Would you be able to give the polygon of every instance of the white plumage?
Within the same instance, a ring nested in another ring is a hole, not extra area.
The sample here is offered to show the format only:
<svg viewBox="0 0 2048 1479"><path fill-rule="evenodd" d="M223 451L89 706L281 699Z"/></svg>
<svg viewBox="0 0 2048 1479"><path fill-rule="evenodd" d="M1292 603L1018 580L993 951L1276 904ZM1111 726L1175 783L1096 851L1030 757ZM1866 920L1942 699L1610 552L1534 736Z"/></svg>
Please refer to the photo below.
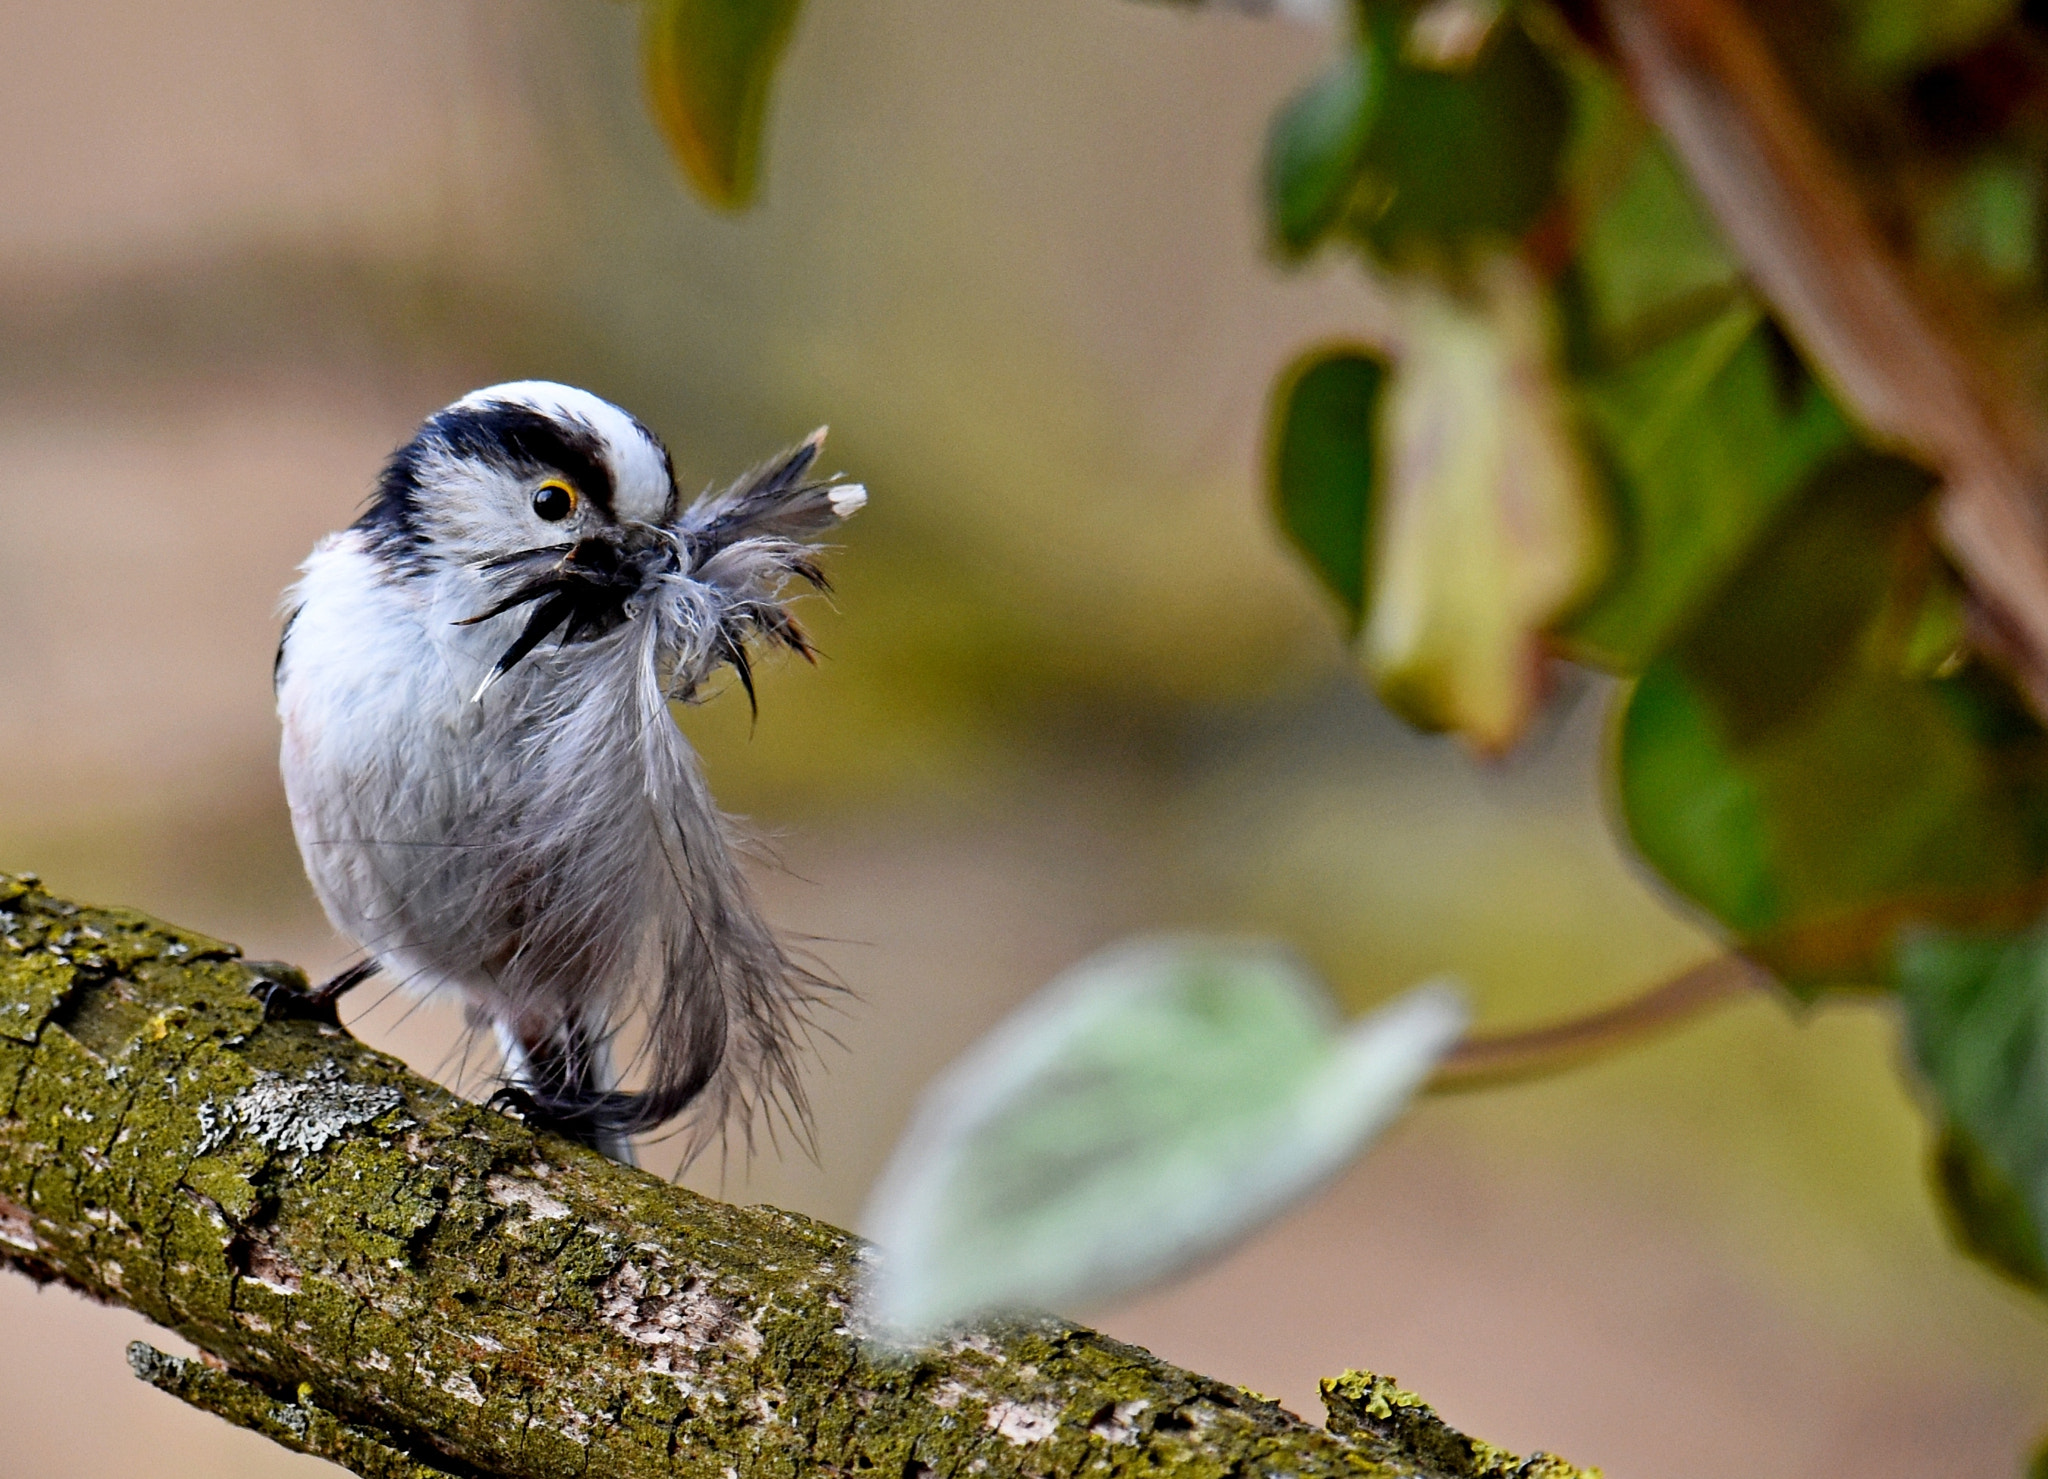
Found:
<svg viewBox="0 0 2048 1479"><path fill-rule="evenodd" d="M284 778L302 858L331 921L383 969L413 989L455 991L504 1049L508 1076L543 1119L625 1158L631 1136L690 1108L691 1151L771 1100L801 1114L796 1067L806 1009L824 987L769 931L736 864L734 828L718 810L667 707L730 662L752 693L747 644L761 637L809 652L783 601L792 578L823 584L806 540L855 512L866 496L856 485L804 481L823 434L680 515L666 454L652 434L611 404L570 387L524 381L477 392L434 416L388 466L376 499L355 525L323 540L302 568L276 669ZM635 1094L618 1089L610 1043L636 1009L645 1016L647 1085Z"/></svg>

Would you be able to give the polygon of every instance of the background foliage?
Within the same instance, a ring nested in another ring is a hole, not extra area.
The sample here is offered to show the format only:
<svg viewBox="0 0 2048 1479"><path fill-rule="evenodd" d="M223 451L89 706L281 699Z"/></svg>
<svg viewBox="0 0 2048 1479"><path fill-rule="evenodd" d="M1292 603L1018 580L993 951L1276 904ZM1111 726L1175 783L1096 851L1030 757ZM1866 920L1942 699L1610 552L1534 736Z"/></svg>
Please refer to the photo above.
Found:
<svg viewBox="0 0 2048 1479"><path fill-rule="evenodd" d="M1957 314L1961 330L1908 327L1968 379L2009 382L2031 419L2018 432L2022 528L2048 541L2048 463L2041 460L2042 172L2048 147L2048 19L2029 6L1896 0L1744 10L1733 4L1360 0L1344 8L1348 44L1269 126L1264 191L1271 248L1285 262L1339 250L1378 287L1386 313L1372 342L1312 349L1279 377L1270 443L1274 515L1325 591L1382 699L1419 728L1456 731L1480 754L1503 754L1528 733L1561 660L1624 677L1610 758L1620 818L1643 859L1801 1001L1836 990L1898 993L1936 1144L1934 1184L1965 1251L2038 1290L2048 1258L2048 976L2031 919L2048 877L2048 736L2015 594L1942 519L1943 485L1967 481L1955 434L1904 435L1854 373L1859 326L1782 299L1801 273L1768 261L1774 203L1723 192L1718 222L1687 180L1724 162L1696 129L1667 140L1647 120L1692 85L1733 92L1733 130L1793 157L1763 160L1764 185L1813 198L1784 209L1793 237L1836 214L1887 281L1849 285L1833 312ZM662 0L649 11L651 47L677 17L720 13L693 0ZM693 95L692 80L655 73L657 98ZM1672 37L1708 43L1664 74Z"/></svg>

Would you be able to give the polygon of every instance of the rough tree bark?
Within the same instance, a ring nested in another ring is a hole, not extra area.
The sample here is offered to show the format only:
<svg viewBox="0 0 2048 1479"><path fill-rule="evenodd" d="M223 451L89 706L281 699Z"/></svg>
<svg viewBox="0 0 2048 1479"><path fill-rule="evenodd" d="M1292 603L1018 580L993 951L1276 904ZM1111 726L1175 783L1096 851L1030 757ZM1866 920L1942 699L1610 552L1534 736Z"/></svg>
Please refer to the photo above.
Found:
<svg viewBox="0 0 2048 1479"><path fill-rule="evenodd" d="M134 1309L198 1345L206 1359L185 1361L138 1342L128 1353L138 1375L184 1400L374 1479L870 1475L877 1477L1145 1474L1569 1478L1579 1472L1542 1454L1525 1461L1449 1430L1415 1397L1363 1372L1324 1383L1331 1425L1320 1430L1256 1395L1180 1370L1093 1332L1052 1318L988 1325L911 1354L876 1349L850 1329L850 1291L868 1251L851 1235L780 1210L714 1203L450 1095L332 1026L269 1021L250 987L292 968L240 962L233 947L122 910L86 909L48 896L30 876L0 876L0 1256L22 1271Z"/></svg>

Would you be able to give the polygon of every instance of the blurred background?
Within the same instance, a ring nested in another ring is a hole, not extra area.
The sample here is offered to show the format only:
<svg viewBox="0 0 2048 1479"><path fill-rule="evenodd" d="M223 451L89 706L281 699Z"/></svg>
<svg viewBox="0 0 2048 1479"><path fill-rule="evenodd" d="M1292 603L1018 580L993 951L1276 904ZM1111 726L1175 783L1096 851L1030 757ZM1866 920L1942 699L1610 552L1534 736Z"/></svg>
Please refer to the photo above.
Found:
<svg viewBox="0 0 2048 1479"><path fill-rule="evenodd" d="M1350 671L1333 617L1266 522L1258 458L1265 395L1279 364L1371 313L1352 274L1281 275L1261 255L1252 193L1265 119L1333 45L1315 28L1093 0L812 0L778 87L759 208L716 218L687 195L640 109L633 7L592 0L188 0L4 1L0 14L0 614L0 868L33 869L70 896L137 906L323 973L343 960L300 873L275 772L269 670L280 593L317 536L351 518L381 459L428 412L479 384L531 375L578 382L627 405L667 437L686 488L712 483L828 421L829 457L874 494L832 565L839 596L810 615L825 658L764 673L758 726L730 693L688 716L723 803L755 818L781 860L759 877L779 923L811 936L854 993L812 1075L820 1154L699 1168L690 1185L850 1223L925 1078L1049 975L1128 931L1194 925L1279 934L1301 946L1354 1011L1432 974L1462 976L1491 1028L1535 1021L1631 992L1716 948L1625 861L1612 836L1598 770L1610 689L1589 679L1514 762L1486 767L1385 717ZM1312 1204L1192 1281L1086 1316L1113 1334L1319 1417L1314 1379L1356 1365L1395 1375L1476 1435L1636 1476L2003 1475L2048 1421L2048 1327L1949 1248L1921 1186L1924 1130L1898 1079L1894 1021L1854 1004L1794 1014L1760 999L1614 1062L1543 1084L1431 1102ZM0 1475L310 1475L323 1467L183 1408L129 1378L121 1350L144 1321L0 1277ZM358 1032L446 1079L456 1074L457 1014L371 992L349 1008Z"/></svg>

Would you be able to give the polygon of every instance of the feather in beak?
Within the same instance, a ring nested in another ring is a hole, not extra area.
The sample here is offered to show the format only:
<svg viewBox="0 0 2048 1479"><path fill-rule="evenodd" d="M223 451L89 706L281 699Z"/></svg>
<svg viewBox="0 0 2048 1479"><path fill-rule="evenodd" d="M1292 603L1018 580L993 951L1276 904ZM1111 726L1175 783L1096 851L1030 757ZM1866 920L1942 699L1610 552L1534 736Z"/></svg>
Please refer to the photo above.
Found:
<svg viewBox="0 0 2048 1479"><path fill-rule="evenodd" d="M675 565L674 551L657 537L634 539L630 530L595 534L568 545L550 546L492 559L479 568L515 578L515 585L486 609L454 624L476 625L524 605L538 603L518 637L503 652L470 699L475 702L560 627L564 644L611 630L623 618L625 605L664 564Z"/></svg>

